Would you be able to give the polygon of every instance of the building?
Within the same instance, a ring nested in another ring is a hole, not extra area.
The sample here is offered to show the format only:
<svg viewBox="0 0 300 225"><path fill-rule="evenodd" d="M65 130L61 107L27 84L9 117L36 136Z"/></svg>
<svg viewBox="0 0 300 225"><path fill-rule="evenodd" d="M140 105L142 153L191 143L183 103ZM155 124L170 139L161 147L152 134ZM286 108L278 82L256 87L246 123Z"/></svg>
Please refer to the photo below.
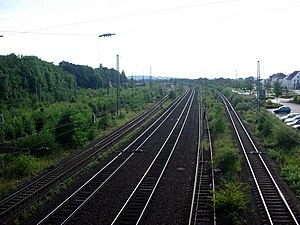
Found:
<svg viewBox="0 0 300 225"><path fill-rule="evenodd" d="M294 72L283 78L282 82L282 86L285 87L286 87L291 90L300 90L300 71L294 71Z"/></svg>
<svg viewBox="0 0 300 225"><path fill-rule="evenodd" d="M283 79L288 76L283 73L278 73L276 74L271 75L269 79L269 83L273 86L275 82L279 81L279 82L283 83Z"/></svg>

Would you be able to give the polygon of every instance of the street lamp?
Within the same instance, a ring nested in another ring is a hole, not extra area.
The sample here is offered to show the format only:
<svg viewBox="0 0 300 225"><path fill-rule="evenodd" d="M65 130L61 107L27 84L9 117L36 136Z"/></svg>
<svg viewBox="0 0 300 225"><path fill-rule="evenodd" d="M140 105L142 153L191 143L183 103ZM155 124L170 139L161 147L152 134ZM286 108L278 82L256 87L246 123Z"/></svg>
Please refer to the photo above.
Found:
<svg viewBox="0 0 300 225"><path fill-rule="evenodd" d="M107 33L99 35L99 37L110 37L117 34L114 33Z"/></svg>
<svg viewBox="0 0 300 225"><path fill-rule="evenodd" d="M104 37L110 37L117 34L113 33L105 33L97 36L101 38ZM107 80L107 94L109 94L109 80ZM99 71L100 81L101 79L101 69L100 67ZM100 53L99 47L99 44L98 46L98 50ZM100 54L99 52L99 57L100 59Z"/></svg>

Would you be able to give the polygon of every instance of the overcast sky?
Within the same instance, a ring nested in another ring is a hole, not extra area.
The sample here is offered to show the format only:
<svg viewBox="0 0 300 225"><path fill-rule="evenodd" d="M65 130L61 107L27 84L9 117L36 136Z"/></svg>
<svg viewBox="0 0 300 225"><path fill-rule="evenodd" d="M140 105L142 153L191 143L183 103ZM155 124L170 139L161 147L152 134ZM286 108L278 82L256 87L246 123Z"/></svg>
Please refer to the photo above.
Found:
<svg viewBox="0 0 300 225"><path fill-rule="evenodd" d="M46 61L57 64L64 60L72 63L99 67L100 63L109 68L116 68L116 55L120 54L120 70L124 70L127 75L149 75L151 66L153 76L171 76L189 78L216 78L220 77L229 78L243 77L257 76L257 61L260 61L262 78L266 78L274 73L283 72L287 74L300 69L300 32L299 28L300 14L300 0L0 0L0 36L0 55L6 55L12 53L20 55L34 55ZM104 33L116 33L115 36L103 38L97 36Z"/></svg>

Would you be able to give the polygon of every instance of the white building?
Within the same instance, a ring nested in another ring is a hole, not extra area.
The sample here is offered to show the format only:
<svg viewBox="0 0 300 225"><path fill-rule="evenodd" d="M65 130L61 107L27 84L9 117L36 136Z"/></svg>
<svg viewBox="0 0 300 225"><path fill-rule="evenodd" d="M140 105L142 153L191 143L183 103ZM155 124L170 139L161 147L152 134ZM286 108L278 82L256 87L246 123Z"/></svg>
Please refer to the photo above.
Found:
<svg viewBox="0 0 300 225"><path fill-rule="evenodd" d="M294 71L294 72L284 78L283 78L282 82L282 86L292 90L299 90L300 88L300 71Z"/></svg>
<svg viewBox="0 0 300 225"><path fill-rule="evenodd" d="M275 82L280 81L278 82L283 83L284 78L288 76L282 73L276 73L278 74L273 74L273 75L269 77L269 83L273 86Z"/></svg>

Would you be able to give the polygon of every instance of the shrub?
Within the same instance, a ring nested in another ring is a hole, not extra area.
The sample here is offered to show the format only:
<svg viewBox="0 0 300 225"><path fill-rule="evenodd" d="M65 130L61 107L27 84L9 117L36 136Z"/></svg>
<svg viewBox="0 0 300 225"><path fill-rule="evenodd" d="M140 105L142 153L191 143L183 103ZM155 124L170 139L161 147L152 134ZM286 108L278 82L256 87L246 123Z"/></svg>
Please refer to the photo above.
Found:
<svg viewBox="0 0 300 225"><path fill-rule="evenodd" d="M300 104L300 96L296 95L298 96L296 96L293 98L293 102L297 104Z"/></svg>
<svg viewBox="0 0 300 225"><path fill-rule="evenodd" d="M241 213L246 207L249 201L248 197L247 199L247 194L249 187L242 183L237 182L231 183L224 182L223 184L223 188L215 191L215 197L213 200L215 204L215 207L218 212L223 214L225 216L229 223L227 224L236 224L237 219L238 220L242 220L240 218Z"/></svg>
<svg viewBox="0 0 300 225"><path fill-rule="evenodd" d="M12 177L15 178L20 178L24 176L29 176L33 175L37 173L39 169L39 164L36 158L32 156L28 155L21 155L15 157L12 162L11 161L7 167L6 167L4 176L5 176L8 178Z"/></svg>
<svg viewBox="0 0 300 225"><path fill-rule="evenodd" d="M300 167L297 165L293 164L289 164L282 167L281 175L282 173L282 175L296 192L299 196L300 192Z"/></svg>
<svg viewBox="0 0 300 225"><path fill-rule="evenodd" d="M287 150L299 144L300 137L298 132L289 127L284 124L280 125L282 126L278 126L274 128L273 133L274 137L277 142L278 147L281 148L287 149Z"/></svg>
<svg viewBox="0 0 300 225"><path fill-rule="evenodd" d="M169 99L174 100L176 97L176 92L174 91L170 91L169 95Z"/></svg>
<svg viewBox="0 0 300 225"><path fill-rule="evenodd" d="M217 136L221 134L225 131L227 123L226 122L225 114L224 113L224 108L220 105L222 104L217 104L210 110L209 115L210 113L211 123L211 127L215 136Z"/></svg>
<svg viewBox="0 0 300 225"><path fill-rule="evenodd" d="M214 157L215 167L221 169L227 179L231 180L235 180L238 176L241 170L240 159L239 155L236 149L228 147L221 147L223 148L218 148L216 152Z"/></svg>

